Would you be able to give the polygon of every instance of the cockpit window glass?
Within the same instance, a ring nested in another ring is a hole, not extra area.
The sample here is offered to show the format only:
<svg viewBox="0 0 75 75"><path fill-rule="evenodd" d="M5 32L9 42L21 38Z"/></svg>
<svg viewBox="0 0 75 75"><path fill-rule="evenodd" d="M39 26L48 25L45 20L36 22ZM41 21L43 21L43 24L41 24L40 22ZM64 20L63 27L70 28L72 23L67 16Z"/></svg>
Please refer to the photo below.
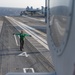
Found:
<svg viewBox="0 0 75 75"><path fill-rule="evenodd" d="M70 11L71 6L71 2L70 4L71 0L51 0L50 3L50 28L51 36L53 40L55 45L58 47L60 46L65 34L67 25L69 24L70 17L71 9Z"/></svg>

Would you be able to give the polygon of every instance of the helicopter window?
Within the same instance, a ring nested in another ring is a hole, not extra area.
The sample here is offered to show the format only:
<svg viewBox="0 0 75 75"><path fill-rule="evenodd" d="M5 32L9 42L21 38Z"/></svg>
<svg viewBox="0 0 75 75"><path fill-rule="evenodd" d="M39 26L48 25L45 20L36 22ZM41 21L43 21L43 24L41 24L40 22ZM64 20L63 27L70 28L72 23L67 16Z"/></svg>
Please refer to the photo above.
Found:
<svg viewBox="0 0 75 75"><path fill-rule="evenodd" d="M60 46L65 34L67 25L69 24L70 14L69 16L70 12L71 5L70 2L72 0L51 0L50 3L50 30L51 36L56 47L59 47Z"/></svg>

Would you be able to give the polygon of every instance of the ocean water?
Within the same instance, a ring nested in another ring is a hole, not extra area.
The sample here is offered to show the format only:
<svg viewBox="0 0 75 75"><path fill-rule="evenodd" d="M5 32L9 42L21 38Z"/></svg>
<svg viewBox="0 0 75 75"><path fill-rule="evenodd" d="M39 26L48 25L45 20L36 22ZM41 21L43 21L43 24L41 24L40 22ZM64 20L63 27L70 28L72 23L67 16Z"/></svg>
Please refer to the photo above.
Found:
<svg viewBox="0 0 75 75"><path fill-rule="evenodd" d="M4 7L0 7L0 16L19 16L21 11L22 11L26 10L23 8L10 8Z"/></svg>

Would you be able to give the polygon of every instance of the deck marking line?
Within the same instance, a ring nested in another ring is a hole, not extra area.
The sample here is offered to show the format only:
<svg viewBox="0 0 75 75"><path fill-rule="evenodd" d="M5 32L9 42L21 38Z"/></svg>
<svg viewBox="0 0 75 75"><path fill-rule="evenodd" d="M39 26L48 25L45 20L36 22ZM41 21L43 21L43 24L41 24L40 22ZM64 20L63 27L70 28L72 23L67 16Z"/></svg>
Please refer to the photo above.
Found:
<svg viewBox="0 0 75 75"><path fill-rule="evenodd" d="M15 41L17 46L19 46L16 36L17 35L14 35Z"/></svg>
<svg viewBox="0 0 75 75"><path fill-rule="evenodd" d="M31 31L27 28L29 26L27 26L24 24L10 17L6 17L8 18L21 28L25 30L28 34L32 35L32 36L35 40L37 35L38 38L37 39L40 44L41 44L46 48L47 48L48 51L49 49L49 48L47 44L47 41L43 39L43 38L38 36L38 35ZM25 25L26 27L23 26ZM34 34L36 35L33 35ZM41 41L40 42L40 40L41 40Z"/></svg>
<svg viewBox="0 0 75 75"><path fill-rule="evenodd" d="M24 56L28 57L30 55L26 53L28 52L24 52L18 55L19 56Z"/></svg>
<svg viewBox="0 0 75 75"><path fill-rule="evenodd" d="M32 73L36 73L35 72L33 68L23 68L23 72L26 73L26 70L30 69L32 72Z"/></svg>

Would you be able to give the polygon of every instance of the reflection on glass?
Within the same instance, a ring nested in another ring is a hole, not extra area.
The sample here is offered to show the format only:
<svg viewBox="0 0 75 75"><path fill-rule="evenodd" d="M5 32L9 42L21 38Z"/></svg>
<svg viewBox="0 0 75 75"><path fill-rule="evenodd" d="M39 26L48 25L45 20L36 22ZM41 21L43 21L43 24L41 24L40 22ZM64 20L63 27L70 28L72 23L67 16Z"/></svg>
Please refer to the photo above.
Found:
<svg viewBox="0 0 75 75"><path fill-rule="evenodd" d="M63 39L66 29L67 26L69 21L68 21L70 17L69 16L70 11L69 8L69 4L70 0L66 0L67 2L64 1L66 3L62 4L63 3L63 0L61 0L61 3L59 0L54 0L57 1L58 3L57 5L57 2L55 6L54 4L54 8L52 3L52 7L50 4L50 28L51 36L53 40L55 45L57 46L55 47L59 47L60 46L62 41L63 41ZM59 1L60 2L58 2L58 1ZM66 5L65 6L65 4L66 4ZM53 1L53 0L52 0L52 1Z"/></svg>

